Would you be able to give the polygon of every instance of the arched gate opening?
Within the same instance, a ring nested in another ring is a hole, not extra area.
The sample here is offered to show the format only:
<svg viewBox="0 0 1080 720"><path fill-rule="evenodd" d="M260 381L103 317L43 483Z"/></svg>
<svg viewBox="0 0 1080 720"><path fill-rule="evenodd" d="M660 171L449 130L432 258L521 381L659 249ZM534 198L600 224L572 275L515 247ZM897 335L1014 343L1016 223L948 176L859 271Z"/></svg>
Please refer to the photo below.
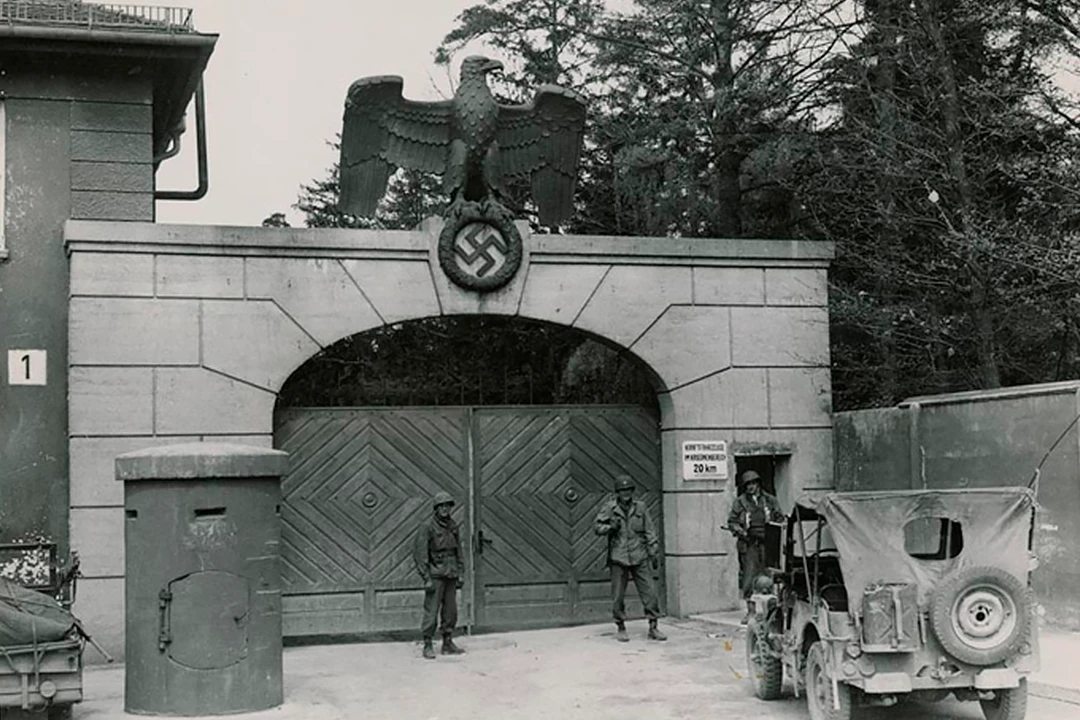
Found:
<svg viewBox="0 0 1080 720"><path fill-rule="evenodd" d="M283 532L285 636L295 639L416 631L424 595L412 561L412 534L431 512L430 498L441 489L454 496L466 554L466 579L461 598L462 624L482 631L601 621L610 618L610 581L605 562L606 541L592 532L593 518L619 473L632 476L659 530L662 526L659 413L652 370L637 358L586 333L557 325L500 316L442 316L382 327L341 340L300 366L281 387L274 422L274 445L291 453L290 472L284 481ZM635 596L629 611L640 613Z"/></svg>

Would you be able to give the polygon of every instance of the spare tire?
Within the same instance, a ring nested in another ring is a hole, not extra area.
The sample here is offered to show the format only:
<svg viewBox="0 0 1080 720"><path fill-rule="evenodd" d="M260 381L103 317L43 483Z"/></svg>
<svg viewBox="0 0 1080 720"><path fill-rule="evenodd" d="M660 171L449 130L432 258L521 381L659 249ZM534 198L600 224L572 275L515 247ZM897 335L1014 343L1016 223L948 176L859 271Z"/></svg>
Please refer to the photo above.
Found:
<svg viewBox="0 0 1080 720"><path fill-rule="evenodd" d="M930 621L935 634L946 651L960 661L979 666L992 665L1010 657L1028 637L1032 620L1032 600L1027 587L1016 577L994 566L979 566L963 570L951 577L935 591L931 599Z"/></svg>

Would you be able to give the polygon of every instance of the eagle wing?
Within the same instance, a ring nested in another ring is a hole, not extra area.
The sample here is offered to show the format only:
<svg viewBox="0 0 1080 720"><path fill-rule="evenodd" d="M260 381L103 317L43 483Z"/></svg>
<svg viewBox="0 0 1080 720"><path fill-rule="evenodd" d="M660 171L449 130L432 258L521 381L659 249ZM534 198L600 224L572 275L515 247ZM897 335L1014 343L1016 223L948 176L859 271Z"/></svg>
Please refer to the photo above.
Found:
<svg viewBox="0 0 1080 720"><path fill-rule="evenodd" d="M388 178L396 167L441 174L446 170L447 151L450 141L452 104L448 102L418 102L402 98L403 79L398 76L378 76L359 79L349 88L346 100L341 140L339 206L344 212L359 216L372 216L386 189Z"/></svg>
<svg viewBox="0 0 1080 720"><path fill-rule="evenodd" d="M586 103L577 93L554 85L542 85L532 103L520 106L500 106L498 139L500 172L504 175L531 179L532 196L538 207L541 225L556 226L569 218L573 209L573 196L584 133L586 114Z"/></svg>

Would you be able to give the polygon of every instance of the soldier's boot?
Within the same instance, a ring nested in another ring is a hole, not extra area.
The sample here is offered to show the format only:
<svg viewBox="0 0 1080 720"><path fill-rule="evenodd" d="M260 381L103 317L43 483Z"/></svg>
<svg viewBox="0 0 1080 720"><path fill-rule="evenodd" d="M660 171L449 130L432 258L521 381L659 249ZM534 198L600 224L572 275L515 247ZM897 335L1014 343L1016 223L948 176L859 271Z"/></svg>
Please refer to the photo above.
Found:
<svg viewBox="0 0 1080 720"><path fill-rule="evenodd" d="M667 636L660 631L657 626L657 620L654 619L649 621L648 639L656 641L663 641L667 640Z"/></svg>
<svg viewBox="0 0 1080 720"><path fill-rule="evenodd" d="M465 650L454 643L452 637L448 635L444 635L441 650L441 654L446 655L456 655L465 654Z"/></svg>
<svg viewBox="0 0 1080 720"><path fill-rule="evenodd" d="M436 659L436 656L433 645L433 642L431 638L424 638L423 645L423 657L426 659Z"/></svg>
<svg viewBox="0 0 1080 720"><path fill-rule="evenodd" d="M617 625L616 640L620 642L629 642L629 637L626 631L625 625L620 622Z"/></svg>

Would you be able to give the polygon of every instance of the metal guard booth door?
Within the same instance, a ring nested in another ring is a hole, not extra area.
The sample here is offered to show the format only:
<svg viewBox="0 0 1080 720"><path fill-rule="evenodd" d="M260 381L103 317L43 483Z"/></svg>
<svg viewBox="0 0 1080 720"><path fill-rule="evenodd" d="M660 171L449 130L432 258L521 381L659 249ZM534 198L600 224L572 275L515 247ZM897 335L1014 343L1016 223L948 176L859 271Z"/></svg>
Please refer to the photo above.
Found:
<svg viewBox="0 0 1080 720"><path fill-rule="evenodd" d="M209 670L227 667L240 661L248 656L248 643L249 585L247 579L234 573L219 571L200 571L169 582L168 601L163 609L164 614L163 631L168 633L167 651L172 660L191 669Z"/></svg>
<svg viewBox="0 0 1080 720"><path fill-rule="evenodd" d="M283 483L282 536L285 635L293 637L417 630L424 597L410 558L414 531L431 513L430 498L443 489L457 500L453 516L461 527L468 575L460 597L460 623L487 628L519 628L603 620L610 617L610 578L605 563L606 542L592 533L592 520L618 473L633 477L659 530L662 526L657 422L638 407L565 407L403 408L299 408L278 413L274 445L290 453L290 470ZM632 616L642 613L635 593L629 591L628 610Z"/></svg>

